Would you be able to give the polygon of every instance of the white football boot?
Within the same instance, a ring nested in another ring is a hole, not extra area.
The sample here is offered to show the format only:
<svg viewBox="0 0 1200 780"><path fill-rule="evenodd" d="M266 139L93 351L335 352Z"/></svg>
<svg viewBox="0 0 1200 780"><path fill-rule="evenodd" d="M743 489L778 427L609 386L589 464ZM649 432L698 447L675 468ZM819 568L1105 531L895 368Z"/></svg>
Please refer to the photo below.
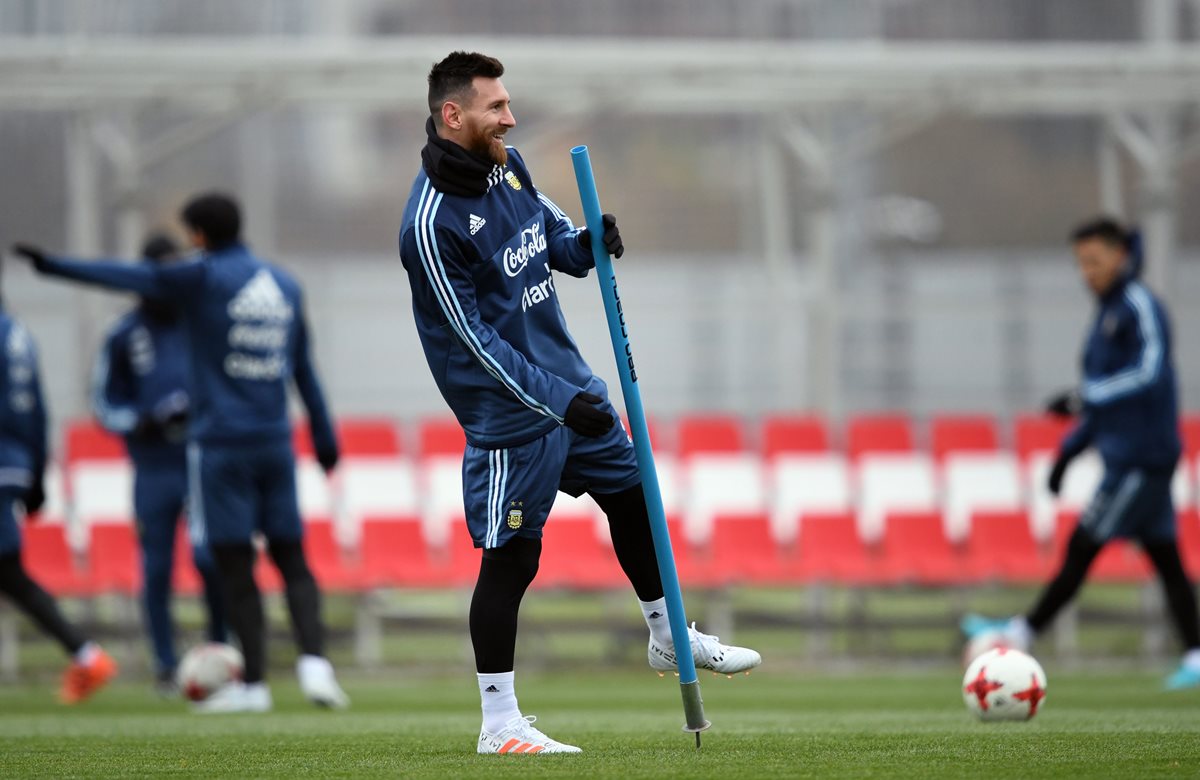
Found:
<svg viewBox="0 0 1200 780"><path fill-rule="evenodd" d="M748 671L761 663L761 655L752 649L721 644L717 636L703 634L696 629L694 621L688 630L694 663L698 669L705 669L728 675ZM670 671L677 671L677 663L673 645L659 645L652 636L649 643L648 652L649 666L660 674Z"/></svg>
<svg viewBox="0 0 1200 780"><path fill-rule="evenodd" d="M265 683L246 684L240 681L233 681L219 688L202 701L197 702L192 706L195 712L203 714L213 714L251 712L256 713L269 712L273 705L270 691Z"/></svg>
<svg viewBox="0 0 1200 780"><path fill-rule="evenodd" d="M297 662L297 675L301 689L306 698L316 705L333 709L346 709L350 703L349 698L337 682L330 662L324 657L312 655L302 655Z"/></svg>
<svg viewBox="0 0 1200 780"><path fill-rule="evenodd" d="M536 720L536 716L519 716L510 720L498 733L494 734L481 729L476 750L480 754L517 754L558 753L582 753L580 748L553 740L532 725Z"/></svg>

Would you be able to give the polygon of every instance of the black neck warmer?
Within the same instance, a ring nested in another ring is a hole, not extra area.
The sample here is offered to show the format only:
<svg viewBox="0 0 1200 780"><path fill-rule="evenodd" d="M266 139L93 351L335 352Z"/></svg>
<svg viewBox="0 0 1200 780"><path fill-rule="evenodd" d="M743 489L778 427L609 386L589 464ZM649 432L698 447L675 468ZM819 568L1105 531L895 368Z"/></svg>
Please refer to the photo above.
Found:
<svg viewBox="0 0 1200 780"><path fill-rule="evenodd" d="M425 124L428 140L421 153L423 168L436 189L447 194L468 197L477 197L486 193L492 185L499 181L501 168L488 158L472 153L455 143L438 137L432 117Z"/></svg>

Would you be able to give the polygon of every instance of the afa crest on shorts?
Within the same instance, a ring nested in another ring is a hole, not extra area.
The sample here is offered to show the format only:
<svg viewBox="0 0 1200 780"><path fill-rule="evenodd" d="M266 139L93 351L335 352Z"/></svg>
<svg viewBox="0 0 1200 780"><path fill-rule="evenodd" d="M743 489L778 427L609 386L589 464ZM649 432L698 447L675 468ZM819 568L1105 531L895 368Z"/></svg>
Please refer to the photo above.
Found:
<svg viewBox="0 0 1200 780"><path fill-rule="evenodd" d="M511 501L507 516L507 524L509 528L515 530L520 528L523 523L523 502L515 501Z"/></svg>

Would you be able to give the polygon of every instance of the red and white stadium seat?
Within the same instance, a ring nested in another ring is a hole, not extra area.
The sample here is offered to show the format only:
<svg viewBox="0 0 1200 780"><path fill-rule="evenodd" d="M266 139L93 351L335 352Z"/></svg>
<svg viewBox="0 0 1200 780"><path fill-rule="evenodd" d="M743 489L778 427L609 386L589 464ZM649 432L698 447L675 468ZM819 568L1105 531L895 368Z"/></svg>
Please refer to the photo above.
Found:
<svg viewBox="0 0 1200 780"><path fill-rule="evenodd" d="M69 427L66 474L70 510L68 540L80 545L76 549L86 554L88 577L98 590L133 593L140 587L140 570L132 503L133 471L120 440L108 434L89 422Z"/></svg>
<svg viewBox="0 0 1200 780"><path fill-rule="evenodd" d="M1014 454L1006 451L990 453L957 452L947 456L943 466L943 488L942 501L947 533L950 539L963 544L963 577L979 581L1027 581L1041 577L1045 567L1044 555L1033 537L1028 514L1025 509L1023 472Z"/></svg>
<svg viewBox="0 0 1200 780"><path fill-rule="evenodd" d="M932 459L923 453L868 453L861 457L858 466L857 528L868 545L878 545L881 558L876 564L884 577L902 581L943 581L951 578L954 556L943 527L938 505L936 475Z"/></svg>
<svg viewBox="0 0 1200 780"><path fill-rule="evenodd" d="M761 449L765 458L771 458L784 453L822 453L830 450L830 439L828 430L824 420L814 415L777 415L766 418L763 422L761 429Z"/></svg>
<svg viewBox="0 0 1200 780"><path fill-rule="evenodd" d="M899 453L912 452L914 445L914 440L911 422L907 416L899 414L860 415L851 419L846 427L846 451L850 458L855 460L867 453Z"/></svg>
<svg viewBox="0 0 1200 780"><path fill-rule="evenodd" d="M535 587L566 587L597 588L620 587L625 580L612 548L607 523L600 508L591 497L585 494L577 498L559 491L550 514L552 521L545 525L543 533L543 550Z"/></svg>
<svg viewBox="0 0 1200 780"><path fill-rule="evenodd" d="M859 532L868 543L877 541L882 537L885 523L889 515L901 513L929 513L938 511L936 478L932 460L924 453L871 453L862 456L857 466L857 521Z"/></svg>
<svg viewBox="0 0 1200 780"><path fill-rule="evenodd" d="M977 512L1022 514L1023 496L1020 470L1015 456L1007 452L971 452L955 451L945 457L942 467L942 507L947 535L956 542L961 542L969 535L972 519Z"/></svg>
<svg viewBox="0 0 1200 780"><path fill-rule="evenodd" d="M995 419L987 415L944 415L932 417L930 427L930 437L932 454L939 462L952 453L975 452L995 452L998 448L998 431Z"/></svg>
<svg viewBox="0 0 1200 780"><path fill-rule="evenodd" d="M727 415L702 415L685 417L680 420L677 429L677 453L684 458L701 453L734 453L746 450L746 440L742 422L739 418Z"/></svg>
<svg viewBox="0 0 1200 780"><path fill-rule="evenodd" d="M1057 451L1064 435L1070 430L1071 422L1061 418L1038 414L1026 414L1017 416L1014 422L1014 448L1021 461L1027 461L1036 454L1053 453Z"/></svg>
<svg viewBox="0 0 1200 780"><path fill-rule="evenodd" d="M444 576L456 583L470 583L477 572L479 555L473 548L465 525L462 486L462 461L466 443L461 426L452 418L429 418L419 423L419 451L418 484L422 522L422 536L434 559L445 569Z"/></svg>
<svg viewBox="0 0 1200 780"><path fill-rule="evenodd" d="M747 453L700 453L687 459L683 508L684 537L689 547L706 549L708 554L696 562L705 564L710 576L760 580L774 576L773 571L777 562L767 514L766 486L760 457Z"/></svg>
<svg viewBox="0 0 1200 780"><path fill-rule="evenodd" d="M782 545L792 544L805 533L806 523L811 516L837 516L852 521L852 495L849 465L842 454L829 453L825 454L784 454L773 459L768 472L769 486L768 497L770 522L773 536Z"/></svg>

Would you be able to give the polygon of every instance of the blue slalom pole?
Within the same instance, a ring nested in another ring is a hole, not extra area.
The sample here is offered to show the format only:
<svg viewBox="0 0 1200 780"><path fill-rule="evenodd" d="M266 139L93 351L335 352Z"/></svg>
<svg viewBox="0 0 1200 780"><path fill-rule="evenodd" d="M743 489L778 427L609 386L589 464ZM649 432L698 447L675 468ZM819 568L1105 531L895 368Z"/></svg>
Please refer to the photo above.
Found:
<svg viewBox="0 0 1200 780"><path fill-rule="evenodd" d="M696 733L696 745L700 747L700 733L711 725L705 716L687 628L687 623L647 425L639 389L625 315L621 303L612 261L603 245L602 213L587 147L582 145L570 150L586 222L590 232L592 250L629 421L647 507L659 571L664 593L677 662L686 721L683 731Z"/></svg>

